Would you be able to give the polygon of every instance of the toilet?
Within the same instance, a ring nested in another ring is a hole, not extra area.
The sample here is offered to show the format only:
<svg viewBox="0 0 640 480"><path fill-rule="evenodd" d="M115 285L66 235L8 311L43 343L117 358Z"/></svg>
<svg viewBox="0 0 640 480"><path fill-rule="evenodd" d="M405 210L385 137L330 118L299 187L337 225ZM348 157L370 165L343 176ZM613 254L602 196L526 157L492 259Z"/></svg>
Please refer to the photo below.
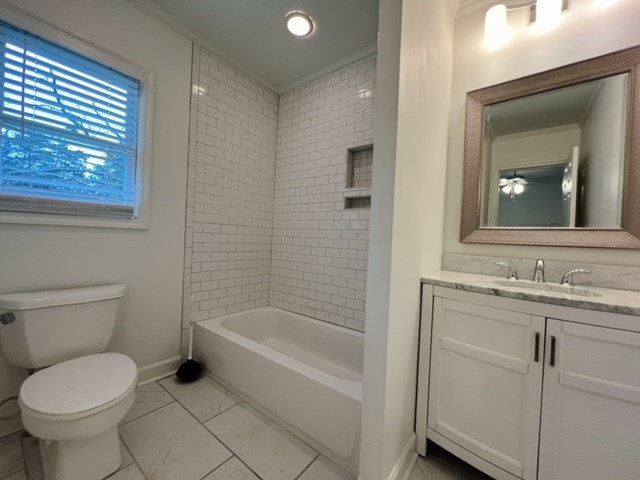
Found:
<svg viewBox="0 0 640 480"><path fill-rule="evenodd" d="M0 345L10 364L36 371L22 383L18 400L25 429L39 441L45 480L101 480L120 468L122 461L117 426L135 402L137 378L137 366L128 356L117 353L102 353L106 348L114 327L119 305L126 292L126 286L114 285L0 295Z"/></svg>

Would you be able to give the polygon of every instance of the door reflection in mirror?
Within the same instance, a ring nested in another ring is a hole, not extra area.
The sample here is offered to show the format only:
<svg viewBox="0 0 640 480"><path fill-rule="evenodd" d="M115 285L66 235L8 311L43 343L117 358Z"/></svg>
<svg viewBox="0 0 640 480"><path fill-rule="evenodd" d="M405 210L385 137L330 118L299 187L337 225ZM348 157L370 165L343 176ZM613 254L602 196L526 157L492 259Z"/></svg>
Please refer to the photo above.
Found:
<svg viewBox="0 0 640 480"><path fill-rule="evenodd" d="M596 228L620 228L624 179L624 165L628 110L628 74L624 73L584 83L486 106L484 110L483 175L481 201L481 226L555 228L579 227Z"/></svg>

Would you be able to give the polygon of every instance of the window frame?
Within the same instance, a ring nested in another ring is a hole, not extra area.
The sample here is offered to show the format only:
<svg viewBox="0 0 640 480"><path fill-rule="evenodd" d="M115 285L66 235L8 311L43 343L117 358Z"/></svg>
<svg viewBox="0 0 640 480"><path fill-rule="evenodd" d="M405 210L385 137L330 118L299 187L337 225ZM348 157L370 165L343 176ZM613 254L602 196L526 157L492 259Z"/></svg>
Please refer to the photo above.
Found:
<svg viewBox="0 0 640 480"><path fill-rule="evenodd" d="M5 5L0 5L0 18L4 21L28 32L136 79L140 81L140 91L138 103L138 122L136 155L135 216L130 219L120 219L92 216L13 212L0 210L0 224L27 224L142 229L149 228L152 149L152 135L155 81L155 73L146 70L133 62L107 50L88 40L54 26L45 20L38 18Z"/></svg>

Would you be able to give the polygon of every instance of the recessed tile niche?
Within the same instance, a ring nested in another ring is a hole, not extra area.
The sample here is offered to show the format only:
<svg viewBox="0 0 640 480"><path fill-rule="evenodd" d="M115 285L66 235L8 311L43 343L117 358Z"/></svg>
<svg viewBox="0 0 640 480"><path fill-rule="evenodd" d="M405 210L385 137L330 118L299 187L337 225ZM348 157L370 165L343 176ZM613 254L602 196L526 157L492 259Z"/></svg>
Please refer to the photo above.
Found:
<svg viewBox="0 0 640 480"><path fill-rule="evenodd" d="M345 209L370 209L371 199L372 165L373 155L373 144L348 150L347 155L347 167L346 184L344 192L345 204Z"/></svg>

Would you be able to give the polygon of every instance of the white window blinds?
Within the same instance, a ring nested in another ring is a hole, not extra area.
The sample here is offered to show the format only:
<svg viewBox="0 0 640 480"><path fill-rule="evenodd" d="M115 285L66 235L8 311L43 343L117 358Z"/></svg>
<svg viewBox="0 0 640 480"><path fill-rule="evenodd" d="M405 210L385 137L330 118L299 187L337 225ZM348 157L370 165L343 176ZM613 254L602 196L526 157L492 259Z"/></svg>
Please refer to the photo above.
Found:
<svg viewBox="0 0 640 480"><path fill-rule="evenodd" d="M2 107L0 117L0 209L5 211L94 216L129 219L136 217L136 171L138 112L140 81L0 21L0 42Z"/></svg>

